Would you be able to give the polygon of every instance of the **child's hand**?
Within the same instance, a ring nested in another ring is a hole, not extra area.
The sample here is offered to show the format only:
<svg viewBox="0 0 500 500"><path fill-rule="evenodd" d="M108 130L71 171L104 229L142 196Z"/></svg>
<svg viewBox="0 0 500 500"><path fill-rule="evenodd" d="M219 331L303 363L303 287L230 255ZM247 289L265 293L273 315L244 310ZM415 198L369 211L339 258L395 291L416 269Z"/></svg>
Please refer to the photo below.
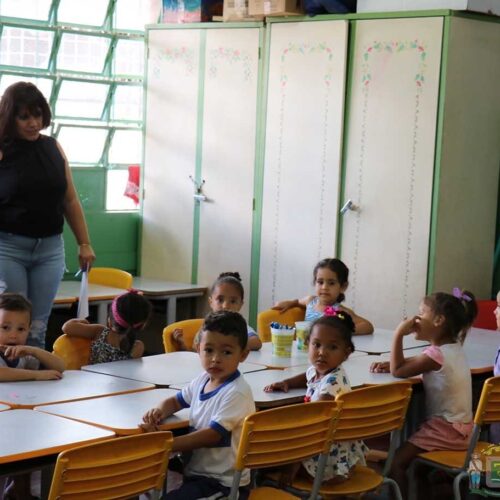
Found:
<svg viewBox="0 0 500 500"><path fill-rule="evenodd" d="M41 371L37 371L35 376L35 380L57 380L62 379L63 376L62 373L56 370L39 370Z"/></svg>
<svg viewBox="0 0 500 500"><path fill-rule="evenodd" d="M152 425L156 427L160 424L164 417L162 410L158 408L154 408L146 412L146 413L143 417L143 421L146 426L148 426Z"/></svg>
<svg viewBox="0 0 500 500"><path fill-rule="evenodd" d="M284 392L288 392L289 388L288 382L285 380L282 381L273 383L264 387L264 392L277 392L281 391Z"/></svg>
<svg viewBox="0 0 500 500"><path fill-rule="evenodd" d="M31 346L25 345L18 345L12 346L6 345L2 345L0 348L4 355L7 359L12 360L29 355L36 356L36 348Z"/></svg>
<svg viewBox="0 0 500 500"><path fill-rule="evenodd" d="M370 368L370 372L377 373L389 373L390 371L390 363L389 361L386 361L382 362L375 362L371 364Z"/></svg>
<svg viewBox="0 0 500 500"><path fill-rule="evenodd" d="M404 336L414 333L419 329L419 323L421 319L419 316L414 316L414 317L403 320L399 325L397 329L397 333Z"/></svg>
<svg viewBox="0 0 500 500"><path fill-rule="evenodd" d="M277 310L278 310L281 314L294 307L298 305L298 301L296 300L289 300L285 301L278 302L270 309Z"/></svg>
<svg viewBox="0 0 500 500"><path fill-rule="evenodd" d="M186 351L187 347L184 340L183 331L182 329L176 328L172 333L172 337L171 335L172 342L178 351Z"/></svg>

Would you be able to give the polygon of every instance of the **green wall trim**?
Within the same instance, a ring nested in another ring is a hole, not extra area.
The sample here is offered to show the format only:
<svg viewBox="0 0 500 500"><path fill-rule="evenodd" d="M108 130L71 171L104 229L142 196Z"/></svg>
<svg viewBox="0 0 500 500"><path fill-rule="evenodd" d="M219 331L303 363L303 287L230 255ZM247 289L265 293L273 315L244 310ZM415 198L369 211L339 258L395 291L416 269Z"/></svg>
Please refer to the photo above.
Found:
<svg viewBox="0 0 500 500"><path fill-rule="evenodd" d="M252 223L252 241L251 256L249 302L249 315L248 320L250 324L256 326L258 307L259 277L262 217L264 173L265 143L267 100L267 80L264 79L268 74L269 65L270 35L270 27L268 24L267 31L261 26L259 34L259 72L257 102L257 124L255 152L254 187L254 203ZM267 52L263 58L263 50Z"/></svg>
<svg viewBox="0 0 500 500"><path fill-rule="evenodd" d="M206 53L206 31L200 30L199 77L197 111L196 151L195 170L195 180L199 187L202 183L203 139L204 113L204 96ZM198 277L199 251L200 213L201 211L200 202L195 202L194 209L193 234L192 262L191 277L191 283L196 284Z"/></svg>
<svg viewBox="0 0 500 500"><path fill-rule="evenodd" d="M438 107L436 129L436 137L434 159L434 169L431 208L431 217L429 241L427 283L426 289L428 294L434 292L435 272L435 261L432 257L435 255L437 234L439 200L441 165L442 143L444 120L444 112L446 96L446 81L449 41L451 25L451 21L450 17L444 17L443 23L440 78L438 97Z"/></svg>
<svg viewBox="0 0 500 500"><path fill-rule="evenodd" d="M341 156L341 163L339 199L339 207L343 206L344 202L347 164L347 159L349 135L350 114L351 110L352 85L356 35L357 24L355 20L349 23L348 42L348 48L346 73L345 102L344 115L343 134ZM343 216L337 215L338 219L336 241L335 255L341 259L343 219Z"/></svg>

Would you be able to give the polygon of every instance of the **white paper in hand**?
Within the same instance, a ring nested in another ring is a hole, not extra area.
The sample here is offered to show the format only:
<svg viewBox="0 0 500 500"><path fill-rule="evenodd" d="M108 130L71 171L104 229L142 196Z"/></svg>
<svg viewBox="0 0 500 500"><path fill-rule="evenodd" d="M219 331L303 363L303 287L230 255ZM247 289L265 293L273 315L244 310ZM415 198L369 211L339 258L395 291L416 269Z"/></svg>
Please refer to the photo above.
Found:
<svg viewBox="0 0 500 500"><path fill-rule="evenodd" d="M78 308L77 319L86 319L89 315L88 287L88 272L84 271L82 275Z"/></svg>

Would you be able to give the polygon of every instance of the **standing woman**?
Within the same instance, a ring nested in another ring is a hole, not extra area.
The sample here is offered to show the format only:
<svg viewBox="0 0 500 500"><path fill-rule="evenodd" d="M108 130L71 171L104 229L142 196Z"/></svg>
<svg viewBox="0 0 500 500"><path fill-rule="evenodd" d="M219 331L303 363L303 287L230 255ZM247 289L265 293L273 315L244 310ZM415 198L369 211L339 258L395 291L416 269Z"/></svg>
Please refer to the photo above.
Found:
<svg viewBox="0 0 500 500"><path fill-rule="evenodd" d="M90 243L88 231L82 208L74 186L68 162L61 147L55 139L39 133L50 125L52 115L47 101L34 84L19 81L6 89L0 102L0 293L4 291L24 294L32 303L33 309L31 329L27 344L44 348L47 323L58 287L65 269L64 247L62 233L65 218L79 244L79 260L81 269L90 268L96 257Z"/></svg>

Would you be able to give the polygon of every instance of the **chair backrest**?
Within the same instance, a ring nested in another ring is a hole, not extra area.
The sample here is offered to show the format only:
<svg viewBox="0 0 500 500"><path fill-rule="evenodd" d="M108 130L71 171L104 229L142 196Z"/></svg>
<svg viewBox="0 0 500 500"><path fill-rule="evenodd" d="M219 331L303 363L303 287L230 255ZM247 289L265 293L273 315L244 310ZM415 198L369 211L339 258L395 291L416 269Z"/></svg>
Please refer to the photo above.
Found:
<svg viewBox="0 0 500 500"><path fill-rule="evenodd" d="M480 426L484 424L489 424L497 422L500 422L500 376L489 378L484 382L479 402L476 411L474 419L474 424Z"/></svg>
<svg viewBox="0 0 500 500"><path fill-rule="evenodd" d="M161 490L165 478L169 453L172 447L173 439L171 432L154 432L112 439L78 447L62 452L58 457L54 472L48 500L82 498L127 498L136 496L151 489Z"/></svg>
<svg viewBox="0 0 500 500"><path fill-rule="evenodd" d="M178 350L172 341L172 334L175 329L183 329L183 336L185 345L189 348L193 348L193 340L197 333L201 329L204 319L190 319L173 323L164 328L163 333L163 341L165 352L174 352Z"/></svg>
<svg viewBox="0 0 500 500"><path fill-rule="evenodd" d="M90 361L91 345L92 339L79 337L70 337L64 333L56 339L53 345L53 353L57 355L65 361L65 368L69 370L78 370L83 366L88 365Z"/></svg>
<svg viewBox="0 0 500 500"><path fill-rule="evenodd" d="M496 330L497 328L496 319L494 313L494 311L497 306L497 302L494 300L478 300L477 302L478 312L477 316L472 326L474 327L487 329L492 330Z"/></svg>
<svg viewBox="0 0 500 500"><path fill-rule="evenodd" d="M303 321L305 316L305 309L301 307L294 307L281 314L278 310L270 309L258 313L257 322L257 331L261 341L266 342L271 341L271 336L270 323L274 322L278 322L282 324L292 325L293 326L296 321Z"/></svg>
<svg viewBox="0 0 500 500"><path fill-rule="evenodd" d="M412 394L412 386L410 382L403 381L366 387L341 394L335 400L341 404L342 409L334 436L335 441L363 439L380 436L397 430L401 430L404 424L407 408Z"/></svg>
<svg viewBox="0 0 500 500"><path fill-rule="evenodd" d="M339 404L333 401L321 401L312 403L305 403L272 409L251 414L246 417L244 421L235 464L235 473L230 498L235 498L243 468L254 468L269 467L298 462L307 458L323 454L324 460L330 450L339 412ZM320 474L311 494L311 499L318 492L321 482L322 474Z"/></svg>
<svg viewBox="0 0 500 500"><path fill-rule="evenodd" d="M118 288L127 289L132 287L133 279L132 275L126 271L114 268L102 267L93 267L90 271L88 277L90 283L103 285Z"/></svg>

